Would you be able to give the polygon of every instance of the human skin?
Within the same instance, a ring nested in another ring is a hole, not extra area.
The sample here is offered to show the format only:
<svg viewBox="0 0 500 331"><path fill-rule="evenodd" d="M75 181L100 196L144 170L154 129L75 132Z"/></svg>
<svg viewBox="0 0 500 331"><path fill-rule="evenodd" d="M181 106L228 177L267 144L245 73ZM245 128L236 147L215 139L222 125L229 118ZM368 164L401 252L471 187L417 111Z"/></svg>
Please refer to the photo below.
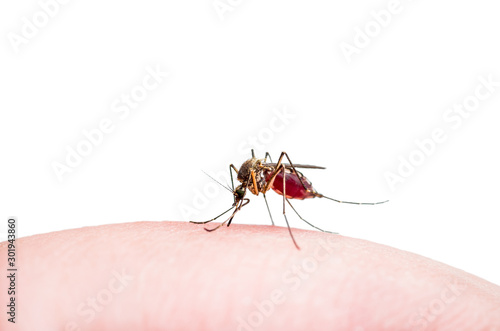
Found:
<svg viewBox="0 0 500 331"><path fill-rule="evenodd" d="M210 233L203 230L203 226L181 222L138 222L82 228L26 237L16 240L17 267L16 325L7 322L5 302L8 302L6 277L2 277L0 283L3 312L0 321L0 330L100 330L357 330L500 330L500 287L468 273L424 257L372 242L321 232L292 229L301 250L295 249L286 228L274 226L256 226L232 224ZM0 243L1 269L6 270L6 242Z"/></svg>

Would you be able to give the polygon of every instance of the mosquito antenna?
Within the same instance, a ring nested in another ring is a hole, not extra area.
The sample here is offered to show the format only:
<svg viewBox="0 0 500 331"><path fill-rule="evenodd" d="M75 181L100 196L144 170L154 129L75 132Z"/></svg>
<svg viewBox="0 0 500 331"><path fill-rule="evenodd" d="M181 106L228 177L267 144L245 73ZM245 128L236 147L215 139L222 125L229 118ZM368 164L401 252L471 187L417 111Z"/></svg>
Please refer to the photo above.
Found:
<svg viewBox="0 0 500 331"><path fill-rule="evenodd" d="M385 203L389 201L390 200L386 200L384 201L371 203L365 202L354 202L337 200L323 195L322 194L318 194L315 196L328 199L339 203L343 203L361 205L373 205Z"/></svg>
<svg viewBox="0 0 500 331"><path fill-rule="evenodd" d="M233 190L232 190L228 187L225 186L218 181L210 175L204 171L203 171L205 174L221 186L230 192L233 193Z"/></svg>

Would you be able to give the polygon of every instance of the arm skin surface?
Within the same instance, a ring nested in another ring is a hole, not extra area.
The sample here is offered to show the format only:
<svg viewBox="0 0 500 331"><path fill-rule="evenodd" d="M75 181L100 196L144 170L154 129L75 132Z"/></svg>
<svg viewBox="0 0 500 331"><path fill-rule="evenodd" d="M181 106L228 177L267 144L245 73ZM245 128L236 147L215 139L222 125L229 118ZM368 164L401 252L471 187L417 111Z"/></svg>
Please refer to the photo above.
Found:
<svg viewBox="0 0 500 331"><path fill-rule="evenodd" d="M32 236L17 240L16 325L7 322L8 280L5 276L0 281L2 304L0 330L56 331L63 330L295 330L500 330L500 287L465 272L424 257L375 243L327 233L294 229L294 236L301 248L300 252L294 247L286 228L274 226L255 226L234 224L211 233L204 231L202 226L181 222L139 222L89 227ZM1 269L6 272L6 242L0 243Z"/></svg>

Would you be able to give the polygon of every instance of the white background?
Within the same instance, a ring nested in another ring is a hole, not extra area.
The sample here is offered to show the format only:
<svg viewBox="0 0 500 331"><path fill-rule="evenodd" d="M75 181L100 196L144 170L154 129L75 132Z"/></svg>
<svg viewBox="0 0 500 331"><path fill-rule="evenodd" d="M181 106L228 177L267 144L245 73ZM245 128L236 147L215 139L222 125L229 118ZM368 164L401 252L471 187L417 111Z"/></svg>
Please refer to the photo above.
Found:
<svg viewBox="0 0 500 331"><path fill-rule="evenodd" d="M377 28L370 13L388 9L389 1L319 1L309 2L244 0L226 2L232 10L219 14L211 1L70 1L60 6L37 33L15 48L12 35L22 36L24 24L42 11L40 2L24 0L0 4L1 45L0 78L1 217L18 216L20 236L111 223L172 220L208 220L232 204L231 194L221 188L199 209L192 204L197 192L215 184L201 171L227 173L230 162L238 166L249 157L250 138L257 137L256 153L262 157L267 150L276 159L281 151L287 151L294 162L321 165L328 169L303 171L319 192L334 198L355 201L391 201L379 206L342 205L323 199L295 201L294 206L309 221L322 228L411 251L438 260L500 284L498 190L500 183L498 151L500 90L499 86L456 130L442 118L447 109L474 94L481 75L500 82L499 60L500 56L498 9L492 1L459 2L400 1L399 10L348 62L341 49L342 42L353 45L360 29ZM407 159L417 148L414 141L429 138L436 127L446 131L447 139L392 191L383 174L389 171L397 174L400 157ZM102 142L60 181L53 170L54 161L64 164L68 147L73 149L86 138L81 132L97 128L104 117L113 121L114 131L103 135ZM169 75L124 119L111 109L114 102L142 84L147 67L168 71ZM252 202L238 214L235 223L270 224L263 198L251 196ZM282 227L281 197L270 192L269 201L276 222ZM289 209L289 219L294 227L309 229ZM276 113L287 109L291 116L286 124L277 120ZM186 218L180 208L195 208L197 214Z"/></svg>

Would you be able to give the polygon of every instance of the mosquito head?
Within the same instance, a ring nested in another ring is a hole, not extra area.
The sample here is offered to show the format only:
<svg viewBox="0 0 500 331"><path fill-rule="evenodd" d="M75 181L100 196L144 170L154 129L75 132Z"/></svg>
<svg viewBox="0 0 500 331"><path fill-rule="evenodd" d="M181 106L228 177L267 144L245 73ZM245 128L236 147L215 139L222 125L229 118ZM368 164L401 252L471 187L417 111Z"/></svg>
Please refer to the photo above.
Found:
<svg viewBox="0 0 500 331"><path fill-rule="evenodd" d="M238 188L237 186L233 192L234 196L235 196L235 200L234 205L238 204L244 198L246 191L246 187L243 187L243 185L239 185Z"/></svg>

